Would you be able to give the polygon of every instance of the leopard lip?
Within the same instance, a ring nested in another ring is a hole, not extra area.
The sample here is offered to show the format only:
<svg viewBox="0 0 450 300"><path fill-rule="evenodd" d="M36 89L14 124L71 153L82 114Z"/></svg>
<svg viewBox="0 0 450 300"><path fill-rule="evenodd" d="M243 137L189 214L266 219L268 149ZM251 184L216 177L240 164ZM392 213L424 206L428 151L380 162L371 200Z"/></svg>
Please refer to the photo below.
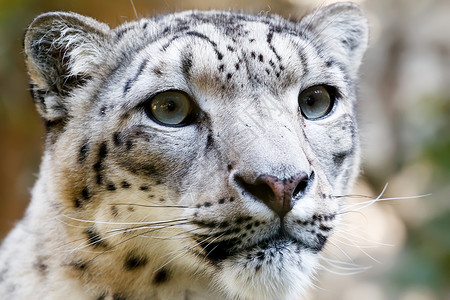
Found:
<svg viewBox="0 0 450 300"><path fill-rule="evenodd" d="M258 249L258 251L263 251L273 249L277 249L281 251L289 245L294 245L298 250L303 249L307 249L314 253L320 252L326 243L327 237L322 235L318 238L316 243L312 245L308 245L288 233L281 228L279 232L269 237L250 245L241 248L237 238L228 239L217 242L203 244L199 242L205 253L205 257L214 263L220 263L220 262L238 255L244 253L252 252Z"/></svg>

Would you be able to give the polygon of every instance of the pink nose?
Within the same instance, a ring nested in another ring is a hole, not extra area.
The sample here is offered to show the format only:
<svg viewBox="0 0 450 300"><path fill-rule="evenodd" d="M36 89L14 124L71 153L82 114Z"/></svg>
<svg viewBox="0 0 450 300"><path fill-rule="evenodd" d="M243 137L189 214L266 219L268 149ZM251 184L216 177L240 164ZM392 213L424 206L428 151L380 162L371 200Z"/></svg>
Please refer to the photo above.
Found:
<svg viewBox="0 0 450 300"><path fill-rule="evenodd" d="M242 178L238 178L245 191L251 194L256 198L264 203L282 219L293 207L298 195L304 193L307 188L312 176L308 176L305 172L301 172L287 179L280 179L274 176L265 174L258 176L256 180L252 183L248 183Z"/></svg>

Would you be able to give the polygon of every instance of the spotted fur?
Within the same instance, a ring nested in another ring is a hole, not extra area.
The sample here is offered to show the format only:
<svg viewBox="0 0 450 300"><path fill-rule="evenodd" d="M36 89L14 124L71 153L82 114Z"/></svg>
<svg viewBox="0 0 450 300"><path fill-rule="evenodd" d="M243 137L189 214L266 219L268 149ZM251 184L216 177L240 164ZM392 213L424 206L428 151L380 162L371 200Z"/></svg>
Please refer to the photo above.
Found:
<svg viewBox="0 0 450 300"><path fill-rule="evenodd" d="M26 216L4 241L0 251L0 299L296 299L305 293L317 263L317 257L339 220L343 199L357 175L359 166L359 147L355 108L357 73L368 39L366 19L359 7L350 3L341 3L322 8L295 22L276 16L252 15L214 11L190 11L138 20L113 29L88 17L62 12L46 13L36 18L26 31L24 48L34 102L47 127L46 146L39 175ZM167 90L181 90L192 98L198 109L195 119L185 126L165 126L148 117L144 109L153 96ZM314 85L328 85L336 95L334 107L328 115L315 121L305 118L299 110L298 94ZM281 189L285 194L289 186L290 193L281 207L274 204L272 194Z"/></svg>

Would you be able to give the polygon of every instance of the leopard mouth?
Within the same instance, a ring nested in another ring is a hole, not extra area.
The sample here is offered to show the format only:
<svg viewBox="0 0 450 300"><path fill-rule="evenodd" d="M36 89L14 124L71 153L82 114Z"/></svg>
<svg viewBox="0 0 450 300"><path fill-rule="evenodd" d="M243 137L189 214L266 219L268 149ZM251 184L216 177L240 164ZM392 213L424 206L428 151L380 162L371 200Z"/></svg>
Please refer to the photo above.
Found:
<svg viewBox="0 0 450 300"><path fill-rule="evenodd" d="M327 240L327 237L323 235L317 235L317 237L313 243L307 243L293 236L281 228L276 234L275 234L250 245L242 246L241 241L237 238L233 238L217 242L205 243L197 242L203 249L203 254L205 258L216 264L228 259L239 256L247 255L248 259L259 258L264 257L266 252L274 253L275 252L281 253L286 250L293 251L297 253L307 250L315 254L321 251L325 245Z"/></svg>

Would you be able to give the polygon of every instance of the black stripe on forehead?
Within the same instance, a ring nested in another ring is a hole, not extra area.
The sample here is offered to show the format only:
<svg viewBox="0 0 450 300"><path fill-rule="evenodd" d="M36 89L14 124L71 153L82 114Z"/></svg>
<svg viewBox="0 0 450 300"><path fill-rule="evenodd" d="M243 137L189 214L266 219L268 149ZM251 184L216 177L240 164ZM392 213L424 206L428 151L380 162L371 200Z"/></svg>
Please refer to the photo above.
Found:
<svg viewBox="0 0 450 300"><path fill-rule="evenodd" d="M186 36L190 36L198 38L204 40L210 44L213 48L216 54L218 60L222 60L224 54L219 51L217 43L213 41L206 35L197 31L189 31L187 32L186 32L182 35L176 35L170 40L165 44L164 44L162 48L165 52L171 45L174 41L180 38L182 38Z"/></svg>
<svg viewBox="0 0 450 300"><path fill-rule="evenodd" d="M125 96L133 85L137 80L138 78L142 73L146 66L148 62L148 61L146 58L139 66L138 70L137 71L134 76L128 79L125 84L123 91L124 96Z"/></svg>

